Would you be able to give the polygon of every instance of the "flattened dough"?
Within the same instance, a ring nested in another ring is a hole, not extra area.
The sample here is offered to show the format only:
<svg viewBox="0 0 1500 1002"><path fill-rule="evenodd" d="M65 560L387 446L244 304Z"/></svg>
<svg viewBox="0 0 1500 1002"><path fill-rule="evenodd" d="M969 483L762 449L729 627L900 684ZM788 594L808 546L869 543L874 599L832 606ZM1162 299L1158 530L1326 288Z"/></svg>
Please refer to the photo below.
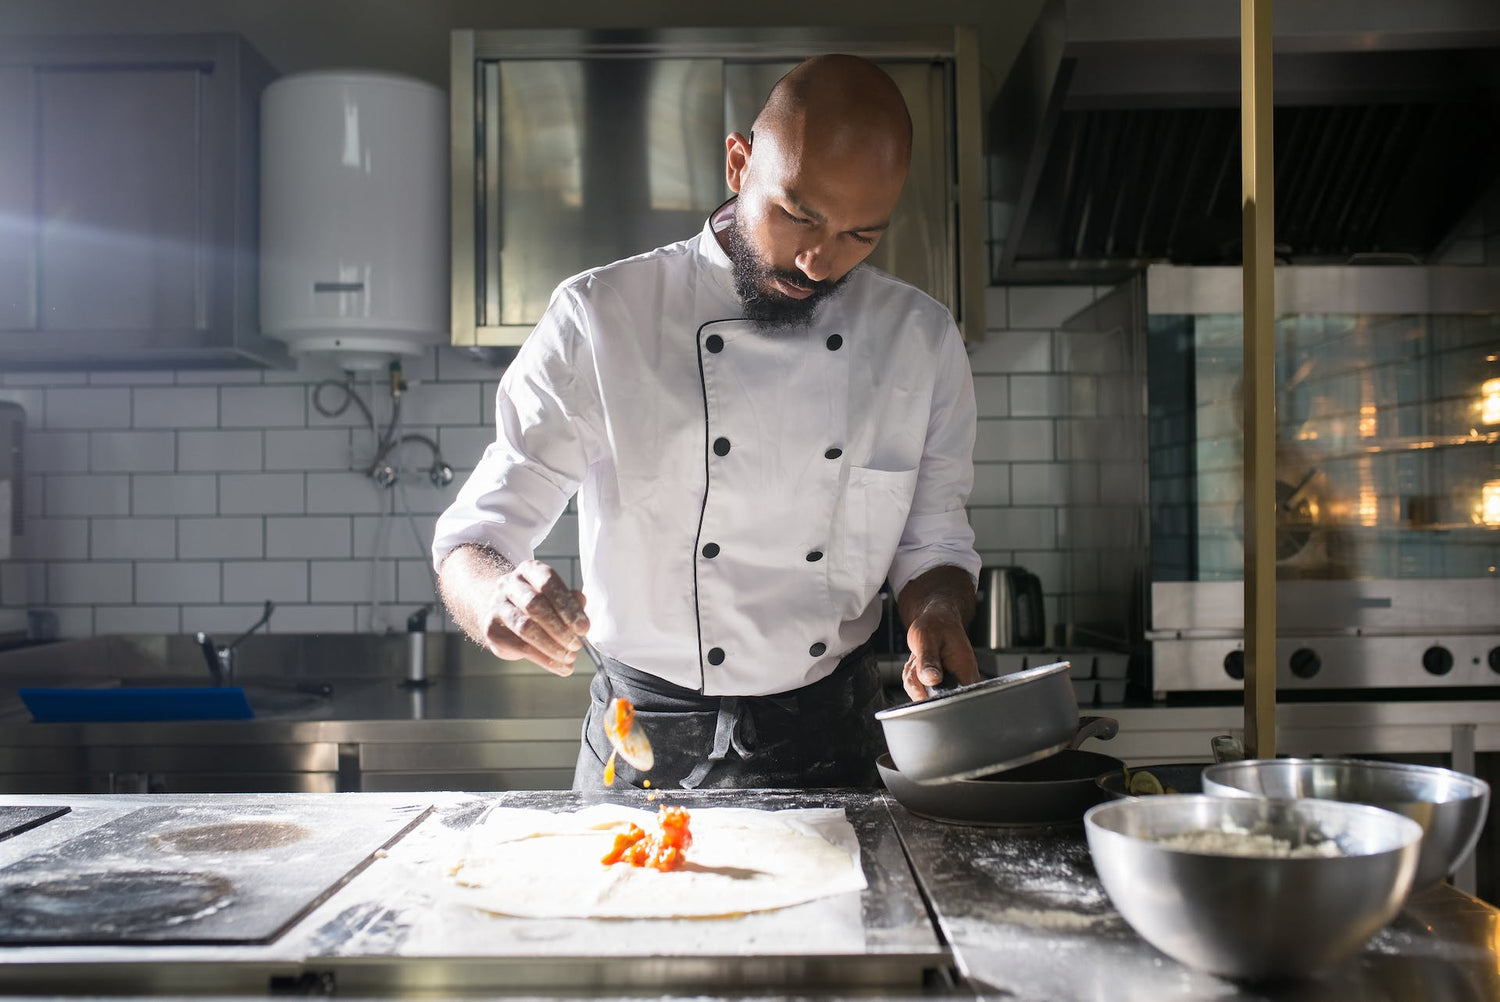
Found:
<svg viewBox="0 0 1500 1002"><path fill-rule="evenodd" d="M655 830L654 813L604 804L573 813L498 808L470 831L463 857L449 866L449 880L458 899L482 910L510 916L544 918L712 918L776 909L866 887L856 839L841 810L799 810L772 812L727 808L691 810L692 841L684 868L666 873L623 865L605 866L598 861L612 847L614 835L633 821L649 832Z"/></svg>

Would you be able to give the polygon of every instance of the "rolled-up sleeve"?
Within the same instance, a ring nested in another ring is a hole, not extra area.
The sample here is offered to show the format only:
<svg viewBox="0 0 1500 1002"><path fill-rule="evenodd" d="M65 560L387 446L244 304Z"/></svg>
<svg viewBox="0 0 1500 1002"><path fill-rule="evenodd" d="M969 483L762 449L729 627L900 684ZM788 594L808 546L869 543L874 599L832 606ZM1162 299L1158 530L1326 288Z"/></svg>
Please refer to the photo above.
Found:
<svg viewBox="0 0 1500 1002"><path fill-rule="evenodd" d="M965 507L973 485L973 452L976 434L976 408L972 376L961 336L951 322L940 346L924 446L912 505L888 577L897 595L915 578L934 568L947 565L964 568L976 582L981 563Z"/></svg>
<svg viewBox="0 0 1500 1002"><path fill-rule="evenodd" d="M564 288L555 295L539 325L529 335L499 383L496 404L496 439L486 450L456 498L437 521L432 548L433 565L440 568L446 555L461 544L487 545L516 564L531 558L538 543L550 532L587 473L598 409L583 312L575 297Z"/></svg>

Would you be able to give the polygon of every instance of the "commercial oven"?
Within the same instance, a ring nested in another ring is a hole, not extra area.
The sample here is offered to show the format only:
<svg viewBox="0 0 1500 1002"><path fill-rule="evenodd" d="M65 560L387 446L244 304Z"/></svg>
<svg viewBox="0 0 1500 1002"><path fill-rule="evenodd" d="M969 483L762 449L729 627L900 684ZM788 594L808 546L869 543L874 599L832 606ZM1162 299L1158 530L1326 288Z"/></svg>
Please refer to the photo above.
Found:
<svg viewBox="0 0 1500 1002"><path fill-rule="evenodd" d="M1276 457L1277 685L1289 689L1346 689L1500 685L1500 269L1480 267L1286 266L1276 273ZM1238 688L1243 678L1242 316L1239 269L1152 267L1146 278L1150 551L1150 626L1154 690L1161 692Z"/></svg>

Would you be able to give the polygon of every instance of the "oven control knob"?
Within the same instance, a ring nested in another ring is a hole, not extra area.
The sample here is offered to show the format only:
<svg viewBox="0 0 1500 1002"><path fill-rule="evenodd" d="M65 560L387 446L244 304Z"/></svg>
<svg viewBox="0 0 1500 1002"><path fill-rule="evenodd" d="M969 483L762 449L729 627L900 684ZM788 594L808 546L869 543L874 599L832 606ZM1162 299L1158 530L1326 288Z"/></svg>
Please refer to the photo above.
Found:
<svg viewBox="0 0 1500 1002"><path fill-rule="evenodd" d="M1226 655L1223 662L1224 671L1232 680L1243 680L1245 676L1244 651L1236 649Z"/></svg>
<svg viewBox="0 0 1500 1002"><path fill-rule="evenodd" d="M1488 654L1488 664L1492 671L1500 673L1500 646L1491 648Z"/></svg>
<svg viewBox="0 0 1500 1002"><path fill-rule="evenodd" d="M1432 646L1425 651L1422 658L1423 667L1428 673L1440 676L1449 673L1454 666L1454 657L1450 650L1441 646Z"/></svg>
<svg viewBox="0 0 1500 1002"><path fill-rule="evenodd" d="M1299 678L1310 679L1316 676L1320 671L1322 666L1320 657L1315 650L1308 648L1299 648L1292 653L1289 662L1289 666L1292 673Z"/></svg>

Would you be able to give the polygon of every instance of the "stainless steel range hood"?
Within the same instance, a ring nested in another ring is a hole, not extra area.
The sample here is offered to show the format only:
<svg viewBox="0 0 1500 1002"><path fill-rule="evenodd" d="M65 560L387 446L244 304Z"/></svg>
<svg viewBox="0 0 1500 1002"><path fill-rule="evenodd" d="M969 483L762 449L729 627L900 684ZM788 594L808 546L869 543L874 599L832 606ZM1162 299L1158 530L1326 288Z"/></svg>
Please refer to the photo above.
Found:
<svg viewBox="0 0 1500 1002"><path fill-rule="evenodd" d="M1116 277L1150 262L1202 265L1238 263L1240 252L1238 4L1226 0L1143 0L1123 6L1110 0L1052 0L1043 12L990 112L987 125L991 213L991 280L999 283ZM1279 256L1293 263L1342 263L1372 253L1416 263L1432 260L1500 178L1500 5L1482 0L1383 1L1367 3L1287 3L1276 10L1276 234Z"/></svg>
<svg viewBox="0 0 1500 1002"><path fill-rule="evenodd" d="M729 193L723 180L724 135L747 130L773 83L803 57L820 52L849 52L875 60L892 75L905 96L914 122L913 166L889 231L869 262L907 280L949 307L967 337L982 337L985 281L978 46L974 29L946 26L929 28L667 29L648 31L503 30L452 33L453 344L476 347L518 345L540 317L556 284L577 272L693 235Z"/></svg>

